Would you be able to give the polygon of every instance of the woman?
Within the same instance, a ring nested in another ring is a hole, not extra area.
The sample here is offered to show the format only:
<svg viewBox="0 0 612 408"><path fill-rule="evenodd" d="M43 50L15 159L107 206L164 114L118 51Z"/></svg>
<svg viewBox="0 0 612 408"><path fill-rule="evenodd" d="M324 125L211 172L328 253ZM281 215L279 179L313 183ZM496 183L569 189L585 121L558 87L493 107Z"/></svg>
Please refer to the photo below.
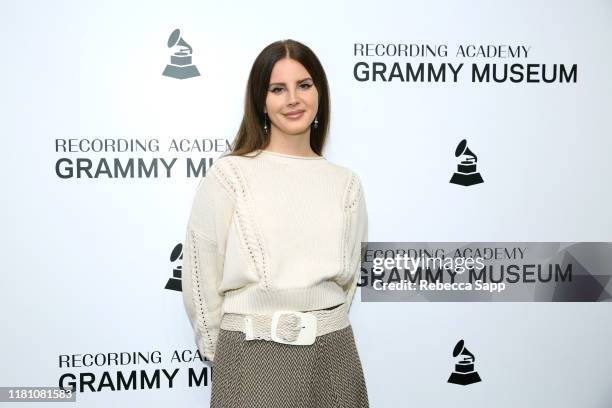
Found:
<svg viewBox="0 0 612 408"><path fill-rule="evenodd" d="M360 273L361 243L367 241L367 213L364 192L358 175L349 169L329 162L321 155L329 127L329 94L326 76L318 59L308 47L292 39L269 44L256 58L248 78L244 116L231 153L216 160L198 186L187 230L183 258L183 296L199 350L214 365L210 407L233 408L369 407L367 390L348 315Z"/></svg>

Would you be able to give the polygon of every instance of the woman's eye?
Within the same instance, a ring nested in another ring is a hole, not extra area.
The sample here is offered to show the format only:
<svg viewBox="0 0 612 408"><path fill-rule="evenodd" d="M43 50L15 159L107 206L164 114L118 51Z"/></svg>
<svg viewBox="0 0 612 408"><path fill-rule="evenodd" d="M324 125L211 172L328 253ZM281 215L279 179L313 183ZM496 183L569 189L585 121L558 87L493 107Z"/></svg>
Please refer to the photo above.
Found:
<svg viewBox="0 0 612 408"><path fill-rule="evenodd" d="M277 94L284 89L281 87L275 87L270 90L270 92ZM308 83L304 83L299 86L303 89L308 89L314 85L309 83Z"/></svg>

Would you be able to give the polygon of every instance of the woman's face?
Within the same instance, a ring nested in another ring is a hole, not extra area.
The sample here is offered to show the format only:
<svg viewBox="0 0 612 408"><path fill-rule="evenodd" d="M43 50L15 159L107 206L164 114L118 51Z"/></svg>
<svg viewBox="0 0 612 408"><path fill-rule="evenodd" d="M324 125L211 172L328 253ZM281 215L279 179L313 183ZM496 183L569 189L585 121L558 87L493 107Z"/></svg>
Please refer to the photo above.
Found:
<svg viewBox="0 0 612 408"><path fill-rule="evenodd" d="M271 123L271 131L275 133L279 132L286 135L295 135L309 133L311 124L314 120L318 109L318 92L310 75L303 65L293 59L285 58L278 61L274 66L272 71L266 99L266 111Z"/></svg>

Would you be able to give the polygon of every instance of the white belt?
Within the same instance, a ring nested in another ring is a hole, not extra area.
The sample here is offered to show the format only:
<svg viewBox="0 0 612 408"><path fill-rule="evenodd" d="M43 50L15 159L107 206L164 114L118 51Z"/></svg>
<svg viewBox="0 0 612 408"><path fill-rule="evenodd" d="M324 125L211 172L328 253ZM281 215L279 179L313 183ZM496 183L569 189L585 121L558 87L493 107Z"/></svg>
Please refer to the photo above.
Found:
<svg viewBox="0 0 612 408"><path fill-rule="evenodd" d="M303 312L293 311L276 311L270 314L246 314L224 313L221 321L220 328L225 330L240 331L245 333L245 340L265 340L294 345L309 345L314 343L317 337L346 327L350 324L345 303L333 309Z"/></svg>

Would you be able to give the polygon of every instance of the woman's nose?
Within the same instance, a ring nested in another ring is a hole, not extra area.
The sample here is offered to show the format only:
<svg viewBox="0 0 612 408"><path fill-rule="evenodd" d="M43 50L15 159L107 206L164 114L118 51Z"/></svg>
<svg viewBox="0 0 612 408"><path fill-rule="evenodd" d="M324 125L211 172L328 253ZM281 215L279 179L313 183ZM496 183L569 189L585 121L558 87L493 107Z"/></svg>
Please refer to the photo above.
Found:
<svg viewBox="0 0 612 408"><path fill-rule="evenodd" d="M287 93L288 99L287 103L291 105L292 105L298 102L296 91L297 90L289 90Z"/></svg>

